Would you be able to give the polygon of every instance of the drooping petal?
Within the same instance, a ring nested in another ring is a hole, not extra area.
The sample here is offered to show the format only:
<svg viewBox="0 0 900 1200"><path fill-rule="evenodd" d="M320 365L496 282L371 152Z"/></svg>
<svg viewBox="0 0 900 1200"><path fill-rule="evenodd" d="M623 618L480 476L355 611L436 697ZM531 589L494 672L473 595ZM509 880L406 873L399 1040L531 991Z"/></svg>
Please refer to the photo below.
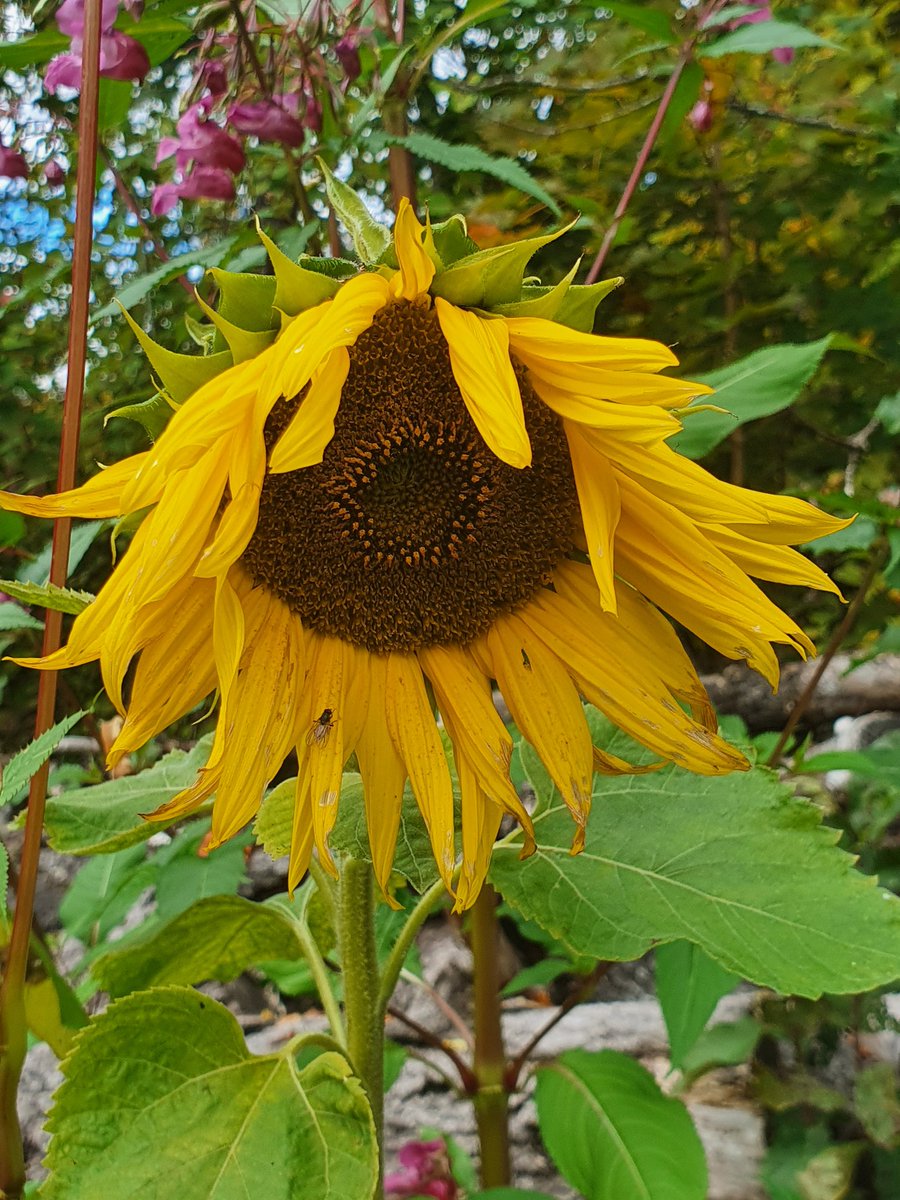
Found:
<svg viewBox="0 0 900 1200"><path fill-rule="evenodd" d="M20 495L0 490L0 509L41 517L65 517L102 518L119 516L128 510L122 506L122 491L149 458L149 452L132 456L103 469L81 486L66 492L40 497Z"/></svg>
<svg viewBox="0 0 900 1200"><path fill-rule="evenodd" d="M367 714L356 750L364 789L367 828L376 880L386 899L393 907L397 904L389 896L387 889L395 853L404 788L407 777L405 766L388 732L385 704L386 690L386 658L381 655L370 655L367 659L370 690Z"/></svg>
<svg viewBox="0 0 900 1200"><path fill-rule="evenodd" d="M742 537L742 526L730 527L711 525L704 528L704 532L711 542L726 554L737 566L754 578L812 588L833 593L843 599L840 589L820 568L796 551L786 547L758 541L750 537Z"/></svg>
<svg viewBox="0 0 900 1200"><path fill-rule="evenodd" d="M454 912L463 912L474 903L480 893L490 864L492 851L503 816L503 810L485 792L476 773L464 757L457 763L461 798L461 833L462 855Z"/></svg>
<svg viewBox="0 0 900 1200"><path fill-rule="evenodd" d="M682 427L681 422L664 408L649 404L635 405L616 403L557 387L546 381L533 377L535 393L561 417L587 427L599 436L619 438L639 447L654 444L679 432Z"/></svg>
<svg viewBox="0 0 900 1200"><path fill-rule="evenodd" d="M266 455L264 438L255 434L251 415L237 432L229 463L228 480L231 498L225 507L212 540L204 549L194 571L198 576L212 578L225 574L245 550L252 537L258 521L259 503L266 472Z"/></svg>
<svg viewBox="0 0 900 1200"><path fill-rule="evenodd" d="M512 466L521 468L531 465L532 451L525 423L519 386L509 356L509 341L505 322L500 319L485 319L438 298L435 305L442 331L447 343L454 376L466 406L479 432L495 455Z"/></svg>
<svg viewBox="0 0 900 1200"><path fill-rule="evenodd" d="M605 613L602 628L594 629L585 608L557 594L544 590L518 615L565 665L582 694L628 734L663 757L699 774L716 775L749 766L743 756L705 727L691 719L672 698L668 689L647 660L634 660L632 648L618 634L617 619Z"/></svg>
<svg viewBox="0 0 900 1200"><path fill-rule="evenodd" d="M453 798L451 780L446 758L428 698L420 665L414 656L392 653L385 658L385 714L390 737L405 765L415 797L427 826L437 867L448 891L452 891L452 879L455 863Z"/></svg>
<svg viewBox="0 0 900 1200"><path fill-rule="evenodd" d="M314 374L308 391L301 403L300 408L273 450L269 470L274 473L299 470L321 462L326 448L334 435L334 424L340 403L342 390L349 370L350 361L346 347L340 346L331 352Z"/></svg>
<svg viewBox="0 0 900 1200"><path fill-rule="evenodd" d="M424 230L407 198L403 197L400 202L394 229L394 242L399 268L399 273L392 278L390 285L394 298L411 301L427 293L435 274L435 267L423 245Z"/></svg>
<svg viewBox="0 0 900 1200"><path fill-rule="evenodd" d="M245 643L246 627L244 610L236 585L240 571L238 567L220 576L215 582L215 594L213 608L212 641L215 667L222 709L226 710L230 702L231 689L237 674Z"/></svg>
<svg viewBox="0 0 900 1200"><path fill-rule="evenodd" d="M488 679L477 670L467 650L446 646L432 646L418 651L419 660L433 687L440 711L453 743L456 762L465 757L488 796L521 823L525 837L522 858L534 851L534 839L532 822L510 780L509 769L512 752L512 739L493 705Z"/></svg>
<svg viewBox="0 0 900 1200"><path fill-rule="evenodd" d="M565 428L591 564L598 587L603 608L615 614L617 605L614 571L615 535L621 512L621 502L615 474L607 460L597 452L583 436L580 427L567 422Z"/></svg>
<svg viewBox="0 0 900 1200"><path fill-rule="evenodd" d="M732 520L727 523L741 526L738 531L745 536L776 544L794 544L813 540L844 529L853 523L856 515L845 519L834 516L797 497L761 493L727 484L728 491L742 493L764 510L765 520L761 522Z"/></svg>
<svg viewBox="0 0 900 1200"><path fill-rule="evenodd" d="M169 611L168 619L159 632L142 650L135 673L125 721L107 756L107 769L112 770L124 756L136 750L198 704L216 687L216 669L211 647L212 625L212 584L206 581L194 581L180 603Z"/></svg>
<svg viewBox="0 0 900 1200"><path fill-rule="evenodd" d="M583 847L585 826L590 809L592 792L593 752L592 740L578 692L564 666L517 616L511 615L498 620L487 635L487 645L495 677L515 723L537 752L577 822L576 849Z"/></svg>
<svg viewBox="0 0 900 1200"><path fill-rule="evenodd" d="M544 318L530 317L507 317L506 322L509 332L511 350L518 356L542 360L550 367L562 363L584 364L623 371L655 372L678 363L678 359L670 349L661 343L645 339L603 336L582 332Z"/></svg>
<svg viewBox="0 0 900 1200"><path fill-rule="evenodd" d="M712 389L703 384L636 370L623 371L613 367L563 361L555 362L517 351L516 356L528 369L536 388L549 384L559 392L568 392L577 397L593 396L598 400L635 405L654 405L666 408L682 408L695 396L711 394Z"/></svg>

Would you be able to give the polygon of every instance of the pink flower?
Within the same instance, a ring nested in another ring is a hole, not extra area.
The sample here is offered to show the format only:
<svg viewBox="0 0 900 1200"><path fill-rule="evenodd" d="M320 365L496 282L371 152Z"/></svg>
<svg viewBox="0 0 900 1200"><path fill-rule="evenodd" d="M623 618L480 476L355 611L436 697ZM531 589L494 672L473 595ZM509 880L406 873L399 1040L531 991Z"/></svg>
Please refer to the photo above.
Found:
<svg viewBox="0 0 900 1200"><path fill-rule="evenodd" d="M261 141L277 142L294 147L300 146L304 138L304 129L297 117L286 110L286 98L265 100L258 102L233 105L228 111L228 121L238 132L246 136L257 136Z"/></svg>
<svg viewBox="0 0 900 1200"><path fill-rule="evenodd" d="M703 133L708 132L712 125L713 116L712 107L708 100L702 99L696 102L688 115L688 120L696 131Z"/></svg>
<svg viewBox="0 0 900 1200"><path fill-rule="evenodd" d="M61 32L72 39L83 37L85 17L85 0L65 0L55 14L55 20ZM119 0L102 0L101 17L101 33L108 33L113 29L119 8Z"/></svg>
<svg viewBox="0 0 900 1200"><path fill-rule="evenodd" d="M358 39L355 33L347 33L334 45L334 51L344 71L348 83L352 82L361 74L361 66L358 45Z"/></svg>
<svg viewBox="0 0 900 1200"><path fill-rule="evenodd" d="M211 166L197 166L188 176L178 183L172 182L157 186L154 190L151 206L152 212L156 215L162 215L170 211L182 199L207 199L228 201L234 199L235 193L233 178L227 169Z"/></svg>
<svg viewBox="0 0 900 1200"><path fill-rule="evenodd" d="M57 160L50 160L44 164L44 177L45 181L49 186L54 187L64 184L66 176L66 173L62 165Z"/></svg>
<svg viewBox="0 0 900 1200"><path fill-rule="evenodd" d="M794 60L795 54L794 49L790 47L778 47L771 50L771 55L774 60L784 65L790 64Z"/></svg>
<svg viewBox="0 0 900 1200"><path fill-rule="evenodd" d="M321 132L323 121L323 112L322 107L315 94L311 91L307 91L305 95L305 101L304 114L302 118L302 125L307 129L316 132Z"/></svg>
<svg viewBox="0 0 900 1200"><path fill-rule="evenodd" d="M442 1138L427 1142L413 1141L404 1145L397 1154L402 1169L387 1176L385 1180L385 1194L395 1200L405 1200L419 1196L432 1197L436 1200L458 1200L458 1188L452 1177L446 1145Z"/></svg>
<svg viewBox="0 0 900 1200"><path fill-rule="evenodd" d="M201 81L208 90L211 96L218 97L226 93L228 85L227 74L224 64L221 60L210 59L204 62L200 74Z"/></svg>
<svg viewBox="0 0 900 1200"><path fill-rule="evenodd" d="M184 171L191 163L237 173L243 169L245 158L240 142L214 122L206 119L206 105L201 101L187 110L179 120L176 127L178 136L161 138L156 157L157 164L174 154L178 168Z"/></svg>
<svg viewBox="0 0 900 1200"><path fill-rule="evenodd" d="M28 177L29 171L28 165L24 157L19 153L5 147L0 146L0 176L11 179Z"/></svg>
<svg viewBox="0 0 900 1200"><path fill-rule="evenodd" d="M113 29L119 7L119 0L102 0L101 16L100 75L112 79L141 81L150 69L149 57L143 46L134 39ZM65 0L55 15L60 31L71 38L70 51L53 59L45 72L44 82L47 91L53 94L62 86L78 90L81 84L84 23L84 0Z"/></svg>

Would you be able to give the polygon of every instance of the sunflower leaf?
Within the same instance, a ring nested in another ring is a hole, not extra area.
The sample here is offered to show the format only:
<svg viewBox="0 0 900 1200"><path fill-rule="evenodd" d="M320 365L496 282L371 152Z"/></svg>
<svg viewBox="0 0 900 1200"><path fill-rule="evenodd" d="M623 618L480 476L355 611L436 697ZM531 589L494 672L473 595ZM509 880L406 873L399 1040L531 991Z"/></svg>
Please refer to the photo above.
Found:
<svg viewBox="0 0 900 1200"><path fill-rule="evenodd" d="M562 1175L588 1200L647 1200L650 1196L668 1200L702 1200L707 1194L707 1172L703 1148L686 1108L679 1100L664 1095L647 1069L625 1055L608 1049L595 1053L575 1049L562 1055L557 1061L538 1069L536 1099L541 1136Z"/></svg>
<svg viewBox="0 0 900 1200"><path fill-rule="evenodd" d="M333 297L339 288L339 282L322 273L308 270L292 260L264 233L257 219L257 232L266 250L275 275L276 287L272 304L288 316L294 316Z"/></svg>
<svg viewBox="0 0 900 1200"><path fill-rule="evenodd" d="M227 983L247 969L267 960L298 960L303 954L291 917L278 904L258 904L235 895L215 895L202 898L167 922L149 924L147 936L130 942L124 948L111 950L93 962L92 975L102 989L115 996L154 986L172 984L194 985L212 979Z"/></svg>
<svg viewBox="0 0 900 1200"><path fill-rule="evenodd" d="M145 401L119 407L104 415L104 428L112 419L130 419L142 426L151 440L155 440L163 432L175 410L164 392L157 392L154 396Z"/></svg>
<svg viewBox="0 0 900 1200"><path fill-rule="evenodd" d="M274 276L224 270L213 266L209 271L217 287L219 294L217 310L221 317L246 331L259 332L275 328L277 323L273 309L277 284Z"/></svg>
<svg viewBox="0 0 900 1200"><path fill-rule="evenodd" d="M78 1035L47 1125L54 1133L47 1161L50 1174L40 1191L45 1200L92 1200L102 1196L139 1196L144 1200L183 1200L184 1196L222 1198L248 1195L247 1180L253 1180L253 1194L276 1200L308 1196L323 1200L370 1196L378 1175L378 1154L373 1120L363 1089L340 1054L327 1051L302 1067L291 1044L278 1054L257 1057L249 1053L238 1023L227 1009L207 996L184 987L162 987L117 1000Z"/></svg>
<svg viewBox="0 0 900 1200"><path fill-rule="evenodd" d="M357 193L333 174L320 157L317 161L322 171L329 200L338 218L350 234L354 247L363 263L376 263L391 244L391 232L375 219Z"/></svg>
<svg viewBox="0 0 900 1200"><path fill-rule="evenodd" d="M87 787L68 791L48 798L46 820L48 841L54 850L79 856L111 853L143 841L174 822L144 820L141 815L153 810L193 782L199 769L206 764L211 743L211 736L201 740L189 753L179 750L173 751L151 767L132 776L126 776Z"/></svg>
<svg viewBox="0 0 900 1200"><path fill-rule="evenodd" d="M122 313L145 353L153 370L174 402L179 404L185 401L198 389L232 364L231 354L227 352L205 355L189 355L172 351L153 340L123 307Z"/></svg>
<svg viewBox="0 0 900 1200"><path fill-rule="evenodd" d="M478 306L489 308L502 304L514 303L521 297L525 267L538 250L564 234L572 227L573 223L549 234L479 251L460 260L444 272L438 274L432 283L431 292L456 305L469 307Z"/></svg>
<svg viewBox="0 0 900 1200"><path fill-rule="evenodd" d="M783 993L807 996L864 991L896 979L900 954L900 902L854 868L852 857L836 847L838 832L821 826L817 808L793 797L771 772L759 766L746 773L714 778L699 777L674 767L646 776L598 779L584 853L570 858L571 820L558 795L534 820L538 851L526 861L518 861L520 835L495 849L490 878L509 904L578 953L613 961L637 959L655 943L684 938L698 945L726 970Z"/></svg>

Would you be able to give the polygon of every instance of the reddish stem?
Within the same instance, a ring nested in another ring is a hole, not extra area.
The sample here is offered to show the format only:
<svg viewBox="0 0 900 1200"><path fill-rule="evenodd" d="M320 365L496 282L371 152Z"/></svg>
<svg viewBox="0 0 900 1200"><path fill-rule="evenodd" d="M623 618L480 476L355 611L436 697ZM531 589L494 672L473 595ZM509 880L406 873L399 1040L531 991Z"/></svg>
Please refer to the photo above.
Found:
<svg viewBox="0 0 900 1200"><path fill-rule="evenodd" d="M598 278L604 262L643 173L683 71L693 55L694 48L708 21L723 4L725 0L712 0L700 16L692 34L682 45L679 55L638 155L628 181L617 206L611 223L586 278L586 284L594 283Z"/></svg>
<svg viewBox="0 0 900 1200"><path fill-rule="evenodd" d="M68 365L60 444L57 491L67 491L74 487L86 364L94 196L97 164L101 0L86 0L78 133L77 185L68 350ZM0 995L0 1133L0 1192L9 1200L20 1197L25 1181L24 1156L16 1109L16 1093L25 1055L27 1030L24 1007L24 991L49 769L47 762L31 780L12 930ZM66 583L71 523L69 519L58 519L53 530L50 581L60 587ZM57 678L55 671L42 671L39 680L35 733L36 737L53 724ZM51 654L60 644L62 614L47 610L42 653Z"/></svg>

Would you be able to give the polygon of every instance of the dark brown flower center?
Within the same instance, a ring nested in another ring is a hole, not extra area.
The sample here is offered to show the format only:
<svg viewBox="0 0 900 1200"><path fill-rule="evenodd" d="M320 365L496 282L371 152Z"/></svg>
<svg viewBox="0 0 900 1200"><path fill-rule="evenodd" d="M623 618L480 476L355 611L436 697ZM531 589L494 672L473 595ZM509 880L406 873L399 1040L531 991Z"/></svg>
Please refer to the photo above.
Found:
<svg viewBox="0 0 900 1200"><path fill-rule="evenodd" d="M467 643L487 630L496 618L526 603L571 546L577 501L564 432L557 417L536 398L523 369L517 371L534 458L531 468L513 468L493 456L470 418L453 376L447 347L434 311L421 303L399 302L385 308L350 350L350 364L332 439L319 466L265 478L257 527L242 561L255 583L269 587L315 631L339 637L375 652L412 651L427 645ZM302 396L280 401L265 427L270 449L302 401Z"/></svg>

